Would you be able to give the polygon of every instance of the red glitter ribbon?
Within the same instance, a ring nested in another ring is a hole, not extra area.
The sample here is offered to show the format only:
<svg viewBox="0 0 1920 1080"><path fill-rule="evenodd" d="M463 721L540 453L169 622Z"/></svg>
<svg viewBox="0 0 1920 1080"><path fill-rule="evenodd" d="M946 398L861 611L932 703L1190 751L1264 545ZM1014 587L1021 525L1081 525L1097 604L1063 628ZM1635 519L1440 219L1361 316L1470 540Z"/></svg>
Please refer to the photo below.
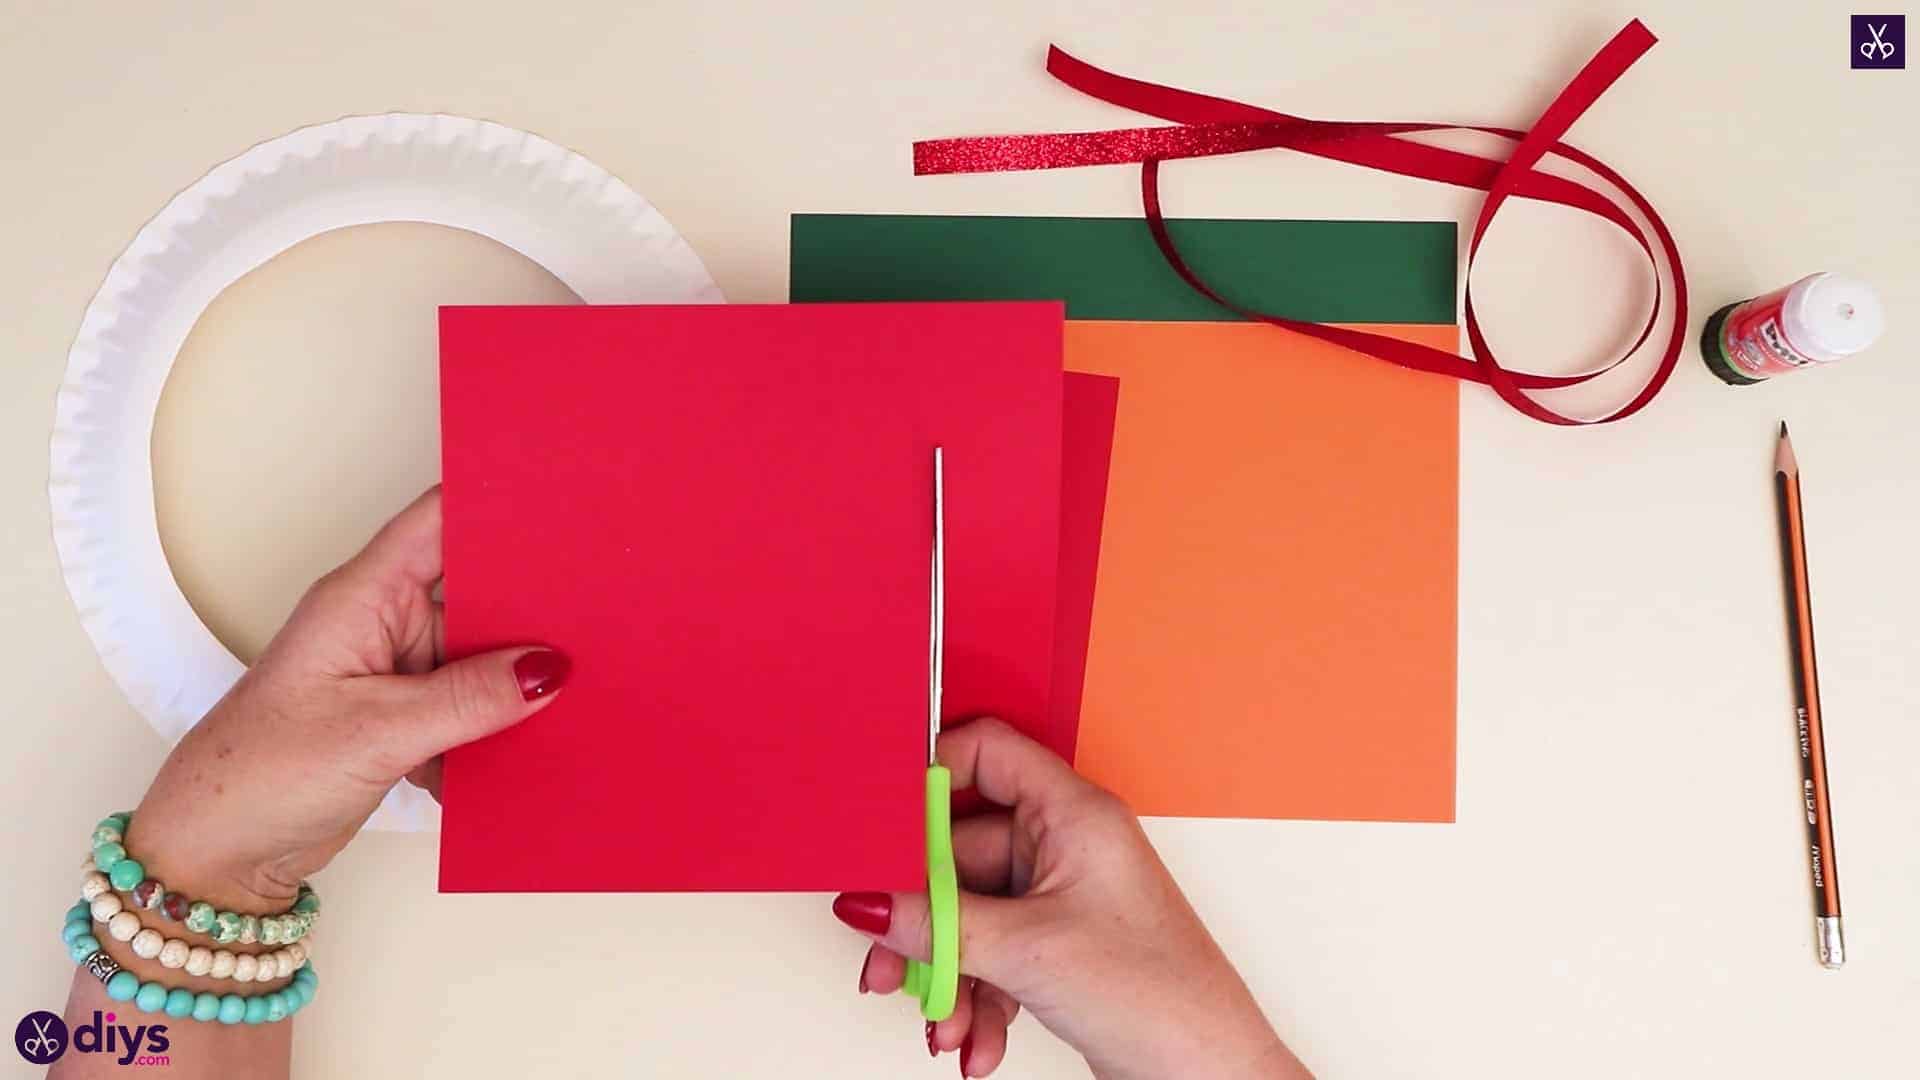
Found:
<svg viewBox="0 0 1920 1080"><path fill-rule="evenodd" d="M1115 75L1050 48L1048 74L1089 96L1174 123L1167 126L1073 133L956 138L915 143L915 175L1044 169L1126 163L1141 163L1143 212L1156 243L1169 264L1191 287L1233 312L1407 367L1488 385L1511 406L1535 420L1564 425L1612 422L1636 413L1652 400L1669 379L1685 342L1687 298L1681 260L1671 233L1648 201L1610 166L1559 139L1563 134L1657 39L1636 19L1616 34L1559 93L1530 130L1424 122L1320 122ZM1467 251L1464 321L1473 355L1464 356L1374 333L1297 320L1249 308L1224 297L1184 260L1167 228L1159 199L1160 161L1230 154L1279 147L1381 170L1486 191ZM1655 278L1654 302L1635 343L1619 357L1595 371L1562 377L1508 370L1493 355L1474 310L1471 270L1485 233L1505 200L1515 196L1559 204L1601 217L1625 232L1639 245ZM1652 334L1664 300L1654 248L1643 229L1616 201L1578 182L1534 170L1549 152L1577 163L1618 189L1645 219L1671 272L1674 316L1658 366L1628 404L1595 420L1570 417L1546 408L1523 391L1577 386L1610 372L1638 351ZM1504 161L1397 138L1401 133L1472 130L1516 140L1517 146Z"/></svg>

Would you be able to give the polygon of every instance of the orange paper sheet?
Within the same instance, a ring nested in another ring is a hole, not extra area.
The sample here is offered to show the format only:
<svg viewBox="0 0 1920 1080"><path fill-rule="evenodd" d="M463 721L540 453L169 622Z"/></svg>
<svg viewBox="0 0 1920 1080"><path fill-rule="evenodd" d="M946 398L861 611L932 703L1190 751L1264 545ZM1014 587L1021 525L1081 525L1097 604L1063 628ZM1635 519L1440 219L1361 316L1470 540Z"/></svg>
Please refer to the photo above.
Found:
<svg viewBox="0 0 1920 1080"><path fill-rule="evenodd" d="M1458 438L1457 383L1401 370L1315 340L1250 323L1069 322L1065 338L1068 369L1119 377L1120 393L1077 756L1077 767L1148 815L1425 821L1451 821L1454 811ZM1435 347L1456 347L1453 325L1366 326Z"/></svg>

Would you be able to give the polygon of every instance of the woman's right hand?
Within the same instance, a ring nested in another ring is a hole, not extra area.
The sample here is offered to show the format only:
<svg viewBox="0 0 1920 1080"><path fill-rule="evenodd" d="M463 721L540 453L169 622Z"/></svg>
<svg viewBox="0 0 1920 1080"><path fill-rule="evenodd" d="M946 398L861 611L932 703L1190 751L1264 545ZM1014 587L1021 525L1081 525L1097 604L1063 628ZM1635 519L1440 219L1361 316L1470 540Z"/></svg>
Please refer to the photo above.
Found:
<svg viewBox="0 0 1920 1080"><path fill-rule="evenodd" d="M972 786L996 808L953 823L954 851L960 883L962 989L953 1016L927 1028L930 1053L959 1049L962 1076L987 1077L1005 1058L1007 1027L1022 1006L1084 1056L1095 1075L1106 1080L1141 1078L1297 1078L1311 1075L1285 1047L1154 851L1136 819L1119 799L1085 780L1050 751L1001 722L989 718L943 732L936 751L956 790ZM891 993L904 982L905 956L928 958L929 924L926 894L849 893L835 898L834 914L873 941L859 979L862 992Z"/></svg>

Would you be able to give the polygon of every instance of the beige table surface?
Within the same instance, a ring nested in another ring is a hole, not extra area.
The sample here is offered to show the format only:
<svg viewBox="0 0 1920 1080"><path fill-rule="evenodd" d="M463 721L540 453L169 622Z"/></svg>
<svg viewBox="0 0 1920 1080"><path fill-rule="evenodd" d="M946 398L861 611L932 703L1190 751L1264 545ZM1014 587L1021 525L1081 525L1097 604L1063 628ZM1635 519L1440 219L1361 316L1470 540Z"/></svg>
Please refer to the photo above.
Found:
<svg viewBox="0 0 1920 1080"><path fill-rule="evenodd" d="M0 24L0 236L0 613L0 817L0 1022L58 1002L70 969L53 940L82 834L102 811L133 802L166 748L115 691L74 616L49 538L45 472L53 396L79 316L115 254L170 195L244 147L313 121L386 110L451 111L524 127L586 154L648 195L692 241L732 300L784 299L787 215L799 211L1134 214L1132 169L914 180L907 165L913 137L1137 122L1049 83L1039 65L1048 40L1122 71L1319 116L1528 122L1564 78L1632 14L1665 38L1574 133L1640 183L1679 235L1701 319L1714 307L1822 268L1849 269L1883 289L1893 327L1873 354L1756 389L1723 388L1690 357L1658 405L1630 424L1575 432L1530 424L1476 391L1463 393L1458 823L1448 826L1155 820L1150 832L1286 1036L1326 1077L1910 1076L1920 992L1919 573L1920 353L1917 72L1849 72L1845 4L1484 3L1468 14L1387 2L1110 5L1089 3L429 4L345 0L322 5L14 3ZM952 1076L953 1058L930 1064L907 1004L854 996L857 944L816 896L438 897L432 836L366 835L326 872L325 995L297 1024L301 1078L602 1076ZM565 299L547 275L489 242L420 225L324 236L271 264L216 302L182 356L157 421L156 488L175 573L218 634L250 656L307 582L436 475L433 304ZM1813 963L1767 470L1774 423L1791 419L1807 471L1811 539L1852 963L1836 975ZM1490 247L1483 286L1496 340L1545 368L1592 362L1645 293L1619 240L1567 215L1521 206ZM1466 192L1268 153L1169 169L1173 212L1230 216L1459 218L1475 204ZM1078 1060L1023 1019L1006 1077L1079 1076Z"/></svg>

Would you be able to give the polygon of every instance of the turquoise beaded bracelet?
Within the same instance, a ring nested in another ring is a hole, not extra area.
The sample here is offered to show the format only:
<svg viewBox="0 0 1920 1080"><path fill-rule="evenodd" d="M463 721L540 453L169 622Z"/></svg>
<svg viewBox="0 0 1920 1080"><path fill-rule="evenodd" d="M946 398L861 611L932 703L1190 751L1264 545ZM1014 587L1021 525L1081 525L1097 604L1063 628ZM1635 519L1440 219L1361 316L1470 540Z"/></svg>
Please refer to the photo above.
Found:
<svg viewBox="0 0 1920 1080"><path fill-rule="evenodd" d="M131 1002L144 1012L164 1012L168 1017L226 1024L257 1024L282 1021L312 1002L317 990L317 976L309 960L300 966L289 985L281 990L254 995L195 993L184 988L170 988L156 982L141 982L133 972L121 968L92 934L89 905L83 900L68 910L61 936L73 961L104 984L107 997L118 1002Z"/></svg>
<svg viewBox="0 0 1920 1080"><path fill-rule="evenodd" d="M93 867L105 876L113 889L129 894L136 907L159 912L166 920L182 922L189 931L205 934L220 944L292 945L310 932L320 910L319 898L307 883L302 882L290 911L276 915L258 916L219 910L204 901L192 901L178 892L168 892L160 882L146 876L144 866L127 853L123 840L133 812L123 810L100 820L91 837Z"/></svg>

